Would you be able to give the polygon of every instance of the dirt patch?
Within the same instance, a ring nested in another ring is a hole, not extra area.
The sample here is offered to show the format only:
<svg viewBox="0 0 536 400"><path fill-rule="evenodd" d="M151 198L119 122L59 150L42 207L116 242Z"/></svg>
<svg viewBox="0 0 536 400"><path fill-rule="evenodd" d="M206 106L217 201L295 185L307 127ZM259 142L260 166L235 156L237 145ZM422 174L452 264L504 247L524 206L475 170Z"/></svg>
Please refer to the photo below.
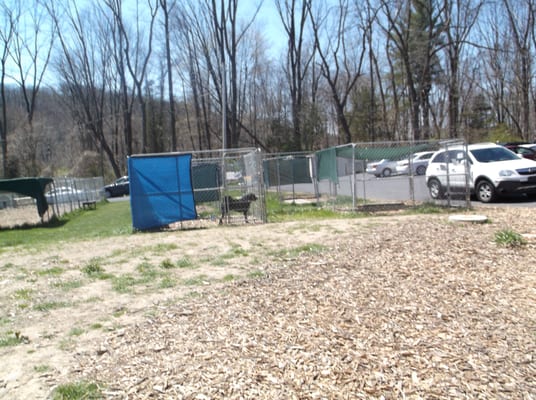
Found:
<svg viewBox="0 0 536 400"><path fill-rule="evenodd" d="M226 227L152 233L78 243L64 243L45 250L9 249L2 253L0 286L1 334L23 338L17 346L0 347L0 398L46 398L56 385L83 379L103 383L105 398L260 398L530 398L536 396L535 372L536 276L533 267L536 252L534 221L536 210L523 210L523 219L517 211L486 208L477 212L489 216L489 224L450 223L447 215L394 216ZM527 236L528 244L514 248L499 246L494 240L495 233L506 228Z"/></svg>

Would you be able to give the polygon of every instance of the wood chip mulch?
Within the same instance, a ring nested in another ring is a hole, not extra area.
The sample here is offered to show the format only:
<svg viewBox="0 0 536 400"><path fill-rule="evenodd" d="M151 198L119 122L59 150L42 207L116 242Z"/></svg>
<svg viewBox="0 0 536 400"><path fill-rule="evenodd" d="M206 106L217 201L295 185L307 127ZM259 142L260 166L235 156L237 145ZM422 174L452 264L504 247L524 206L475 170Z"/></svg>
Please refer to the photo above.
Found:
<svg viewBox="0 0 536 400"><path fill-rule="evenodd" d="M523 211L523 219L489 209L491 224L449 223L447 215L400 218L398 223L356 223L355 232L341 232L336 244L321 254L306 253L293 259L282 258L262 265L265 276L207 289L202 296L160 308L157 314L140 325L113 332L90 353L79 354L78 378L102 382L106 398L140 399L536 399L536 241L530 240L521 247L504 247L494 241L495 232L508 228L520 233L535 234L535 211Z"/></svg>

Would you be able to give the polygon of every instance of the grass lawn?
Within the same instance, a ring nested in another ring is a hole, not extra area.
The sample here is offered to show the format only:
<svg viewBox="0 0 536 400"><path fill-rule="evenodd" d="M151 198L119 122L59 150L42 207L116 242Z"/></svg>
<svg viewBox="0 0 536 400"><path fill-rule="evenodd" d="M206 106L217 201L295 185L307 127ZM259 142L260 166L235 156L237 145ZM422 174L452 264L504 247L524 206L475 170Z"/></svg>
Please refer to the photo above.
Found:
<svg viewBox="0 0 536 400"><path fill-rule="evenodd" d="M130 209L130 203L126 201L120 202L103 202L97 204L96 210L78 210L65 215L58 219L54 219L48 223L36 226L25 226L18 228L0 230L0 250L5 247L16 246L35 246L63 241L82 240L131 234L133 230Z"/></svg>
<svg viewBox="0 0 536 400"><path fill-rule="evenodd" d="M65 241L83 240L133 234L134 230L132 224L130 205L129 201L113 202L102 201L97 204L96 210L78 210L42 225L29 225L11 229L0 229L0 249L12 246L28 246L32 247ZM266 205L268 222L276 222L333 218L349 218L362 217L369 214L361 212L344 213L337 211L332 207L324 207L315 203L309 204L289 204L280 202L277 195L268 193L266 197ZM441 208L430 204L406 210L411 213L431 213L440 212Z"/></svg>

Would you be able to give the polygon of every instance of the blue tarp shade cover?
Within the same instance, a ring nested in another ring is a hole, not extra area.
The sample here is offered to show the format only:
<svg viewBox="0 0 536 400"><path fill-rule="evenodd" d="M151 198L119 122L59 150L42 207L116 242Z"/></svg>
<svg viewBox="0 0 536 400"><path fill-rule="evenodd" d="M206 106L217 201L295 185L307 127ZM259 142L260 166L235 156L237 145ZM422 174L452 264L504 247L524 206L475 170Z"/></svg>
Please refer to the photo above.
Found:
<svg viewBox="0 0 536 400"><path fill-rule="evenodd" d="M130 195L132 219L134 228L140 230L145 230L159 228L175 222L190 220L197 218L191 174L191 154L173 154L169 155L133 156L129 158L128 162L130 182Z"/></svg>
<svg viewBox="0 0 536 400"><path fill-rule="evenodd" d="M44 192L47 185L53 182L53 178L16 178L18 179L0 180L0 191L18 193L35 198L39 216L43 217L48 208L48 204L45 197Z"/></svg>

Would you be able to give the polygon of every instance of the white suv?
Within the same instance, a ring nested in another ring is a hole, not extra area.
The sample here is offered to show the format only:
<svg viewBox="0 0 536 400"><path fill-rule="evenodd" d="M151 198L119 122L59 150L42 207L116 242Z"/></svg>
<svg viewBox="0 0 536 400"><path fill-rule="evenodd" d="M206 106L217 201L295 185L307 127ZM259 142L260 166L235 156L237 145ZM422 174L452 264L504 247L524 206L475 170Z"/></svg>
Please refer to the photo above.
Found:
<svg viewBox="0 0 536 400"><path fill-rule="evenodd" d="M437 151L431 158L426 171L426 180L430 195L434 199L443 198L449 187L451 192L456 191L464 191L467 184L479 201L486 203L496 200L499 195L505 194L528 193L536 193L536 161L521 158L511 151L502 146L491 143L465 145L463 146L454 146Z"/></svg>

